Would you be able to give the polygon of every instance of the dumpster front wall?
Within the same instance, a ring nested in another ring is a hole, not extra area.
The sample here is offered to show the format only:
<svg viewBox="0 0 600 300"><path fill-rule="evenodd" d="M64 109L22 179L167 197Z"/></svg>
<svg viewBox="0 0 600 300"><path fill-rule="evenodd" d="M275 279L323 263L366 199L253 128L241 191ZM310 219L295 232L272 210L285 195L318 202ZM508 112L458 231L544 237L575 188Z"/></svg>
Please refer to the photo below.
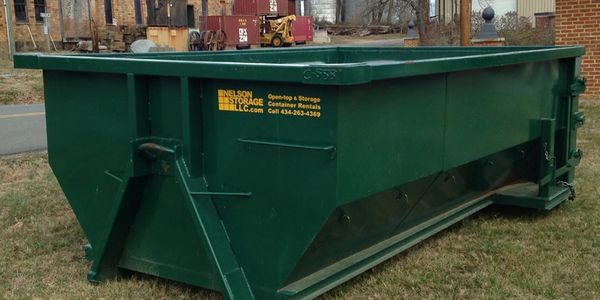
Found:
<svg viewBox="0 0 600 300"><path fill-rule="evenodd" d="M106 174L105 171L119 173L126 164L130 150L127 130L130 126L127 105L127 87L122 75L113 74L52 71L44 71L44 84L49 160L51 166L90 243L94 245L101 230L104 225L118 187L118 182Z"/></svg>

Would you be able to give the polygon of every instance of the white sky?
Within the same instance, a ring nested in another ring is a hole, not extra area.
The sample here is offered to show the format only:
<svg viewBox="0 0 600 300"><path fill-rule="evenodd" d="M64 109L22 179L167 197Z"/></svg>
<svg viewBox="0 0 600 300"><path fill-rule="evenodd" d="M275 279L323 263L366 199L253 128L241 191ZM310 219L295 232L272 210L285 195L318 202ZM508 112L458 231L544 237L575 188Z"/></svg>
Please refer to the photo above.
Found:
<svg viewBox="0 0 600 300"><path fill-rule="evenodd" d="M494 9L496 16L503 15L510 11L516 11L516 0L473 0L472 7L474 11L481 11L489 5Z"/></svg>
<svg viewBox="0 0 600 300"><path fill-rule="evenodd" d="M482 11L485 7L490 6L494 9L496 16L503 15L510 11L516 11L516 0L473 0L472 5L473 11ZM434 9L436 0L430 0L431 6ZM435 15L435 10L431 8L432 15Z"/></svg>

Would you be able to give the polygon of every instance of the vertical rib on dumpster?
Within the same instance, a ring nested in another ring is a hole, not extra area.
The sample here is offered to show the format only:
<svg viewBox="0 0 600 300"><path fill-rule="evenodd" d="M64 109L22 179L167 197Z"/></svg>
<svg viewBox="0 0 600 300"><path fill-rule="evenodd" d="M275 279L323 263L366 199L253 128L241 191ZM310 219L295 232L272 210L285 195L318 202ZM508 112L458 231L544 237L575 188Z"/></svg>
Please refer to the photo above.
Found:
<svg viewBox="0 0 600 300"><path fill-rule="evenodd" d="M555 119L543 118L541 121L540 130L541 134L540 161L540 179L548 175L552 175L556 169L555 145L555 132L556 130ZM556 183L550 182L545 184L540 184L539 191L539 196L544 197L550 197L550 187Z"/></svg>
<svg viewBox="0 0 600 300"><path fill-rule="evenodd" d="M197 154L202 152L202 131L201 116L197 112L201 111L201 101L202 93L200 84L190 84L191 80L189 77L180 77L180 88L182 109L181 111L182 119L183 155L191 177L201 176L202 160L202 156Z"/></svg>
<svg viewBox="0 0 600 300"><path fill-rule="evenodd" d="M107 218L107 225L99 240L101 242L93 245L92 254L93 263L88 275L88 280L92 282L97 282L116 277L119 273L118 264L129 230L139 206L141 192L143 189L143 178L137 176L134 164L133 151L130 155L128 164L125 168L125 173L121 179L117 194L114 199L112 207ZM131 121L130 126L130 136L132 140L147 134L147 126L144 126L144 122L147 122L147 99L146 90L139 79L132 73L127 74L128 102L129 117Z"/></svg>
<svg viewBox="0 0 600 300"><path fill-rule="evenodd" d="M206 184L203 178L191 179L188 170L183 159L180 158L176 160L176 175L185 198L185 201L190 211L199 236L208 252L209 260L212 262L214 270L221 279L223 295L228 299L255 299L242 268L238 264L235 255L230 246L230 242L224 227L210 196L197 196L198 200L194 198L193 192L207 192Z"/></svg>
<svg viewBox="0 0 600 300"><path fill-rule="evenodd" d="M239 265L230 245L230 241L225 228L210 196L194 194L194 192L208 192L205 178L200 175L201 162L198 154L201 150L201 126L199 114L201 107L200 100L199 85L191 85L189 77L181 77L180 81L182 124L183 138L182 151L177 153L182 156L176 158L176 177L182 190L187 206L191 212L193 221L200 239L205 246L214 270L221 280L223 295L229 299L255 299L243 270Z"/></svg>

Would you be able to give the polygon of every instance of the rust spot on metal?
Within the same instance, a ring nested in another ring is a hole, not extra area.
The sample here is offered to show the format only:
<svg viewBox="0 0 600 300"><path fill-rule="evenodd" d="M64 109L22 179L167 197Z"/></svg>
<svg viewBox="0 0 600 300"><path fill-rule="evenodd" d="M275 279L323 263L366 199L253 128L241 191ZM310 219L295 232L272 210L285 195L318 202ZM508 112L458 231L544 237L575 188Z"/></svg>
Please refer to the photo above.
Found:
<svg viewBox="0 0 600 300"><path fill-rule="evenodd" d="M138 147L138 150L143 151L151 150L159 153L165 152L169 152L169 153L173 152L172 150L161 145L154 143L144 143Z"/></svg>
<svg viewBox="0 0 600 300"><path fill-rule="evenodd" d="M171 164L170 164L163 160L164 161L161 161L162 168L164 173L168 173L169 172L171 168Z"/></svg>
<svg viewBox="0 0 600 300"><path fill-rule="evenodd" d="M172 154L176 152L172 149L155 143L144 143L139 146L138 149L146 158L151 160L155 160L159 157L158 156L164 153L168 153Z"/></svg>

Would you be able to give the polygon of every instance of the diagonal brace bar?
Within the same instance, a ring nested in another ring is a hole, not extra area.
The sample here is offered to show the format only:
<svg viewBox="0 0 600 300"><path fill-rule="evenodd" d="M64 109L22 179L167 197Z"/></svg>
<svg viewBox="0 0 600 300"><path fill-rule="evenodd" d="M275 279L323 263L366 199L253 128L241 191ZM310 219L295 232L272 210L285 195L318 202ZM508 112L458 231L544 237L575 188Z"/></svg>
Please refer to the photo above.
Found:
<svg viewBox="0 0 600 300"><path fill-rule="evenodd" d="M100 282L109 279L116 278L119 274L118 263L128 235L130 226L133 221L138 209L141 197L141 191L145 183L145 177L133 177L131 173L131 168L129 165L127 173L123 177L114 200L113 205L107 217L107 224L101 235L93 246L92 259L92 266L88 274L88 280L91 282Z"/></svg>
<svg viewBox="0 0 600 300"><path fill-rule="evenodd" d="M216 274L220 277L222 285L222 293L226 299L255 299L243 270L238 264L235 255L232 251L229 238L212 200L209 195L203 195L194 192L208 192L206 188L206 184L203 178L193 179L190 176L183 157L176 160L176 177L181 187L188 207L192 214L194 224L203 243ZM195 200L198 198L207 198L200 200Z"/></svg>

